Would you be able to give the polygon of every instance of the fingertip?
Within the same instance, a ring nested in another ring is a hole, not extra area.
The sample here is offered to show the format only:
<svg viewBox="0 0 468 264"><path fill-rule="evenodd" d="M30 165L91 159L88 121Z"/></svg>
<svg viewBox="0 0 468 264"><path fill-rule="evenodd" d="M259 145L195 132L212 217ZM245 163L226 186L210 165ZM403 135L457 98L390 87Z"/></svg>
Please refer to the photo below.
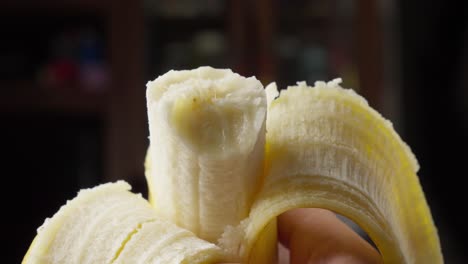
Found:
<svg viewBox="0 0 468 264"><path fill-rule="evenodd" d="M336 218L335 214L328 210L317 208L297 208L285 212L278 216L278 232L279 238L281 243L287 247L289 246L290 239L294 232L297 232L297 229L306 229L314 227L316 228L320 227L324 220Z"/></svg>
<svg viewBox="0 0 468 264"><path fill-rule="evenodd" d="M328 261L325 263L381 263L381 259L380 255L374 248L340 220L336 216L334 213L328 210L312 208L301 208L288 211L282 214L278 218L278 235L281 242L290 249L290 258L292 264L299 263L306 263L309 261Z"/></svg>

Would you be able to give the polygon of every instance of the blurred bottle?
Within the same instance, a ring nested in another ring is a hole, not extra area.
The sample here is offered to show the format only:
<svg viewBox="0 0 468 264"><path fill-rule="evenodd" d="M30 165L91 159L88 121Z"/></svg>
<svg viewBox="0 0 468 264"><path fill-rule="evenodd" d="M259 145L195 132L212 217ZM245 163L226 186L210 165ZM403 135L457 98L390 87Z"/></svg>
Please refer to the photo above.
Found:
<svg viewBox="0 0 468 264"><path fill-rule="evenodd" d="M49 56L45 62L43 67L40 68L38 76L39 84L43 87L54 90L59 89L73 89L77 87L75 84L77 80L79 71L75 58L76 44L77 35L73 32L63 32L51 40L49 51Z"/></svg>
<svg viewBox="0 0 468 264"><path fill-rule="evenodd" d="M81 89L87 92L98 93L103 92L107 86L109 79L108 68L104 59L103 44L101 38L94 29L86 29L78 30L71 29L61 33L54 39L51 42L49 53L49 57L45 61L44 66L39 69L38 80L42 87L54 90L61 89L59 90Z"/></svg>
<svg viewBox="0 0 468 264"><path fill-rule="evenodd" d="M315 81L328 79L327 72L327 50L322 46L318 44L314 43L309 43L305 45L300 53L298 60L299 62L299 67L298 69L301 75L304 76L303 79L306 78L305 81L310 84L313 85Z"/></svg>
<svg viewBox="0 0 468 264"><path fill-rule="evenodd" d="M213 67L226 67L225 63L226 61L226 44L225 40L224 35L219 32L206 30L207 31L201 31L194 36L192 41L193 47L193 60L192 64L195 66L209 65Z"/></svg>
<svg viewBox="0 0 468 264"><path fill-rule="evenodd" d="M103 44L101 39L95 31L91 29L86 29L80 34L80 38L78 50L79 73L79 77L81 85L85 91L96 93L103 92L108 87L109 77L108 68L104 60Z"/></svg>
<svg viewBox="0 0 468 264"><path fill-rule="evenodd" d="M226 0L163 0L157 1L149 0L145 0L144 5L147 13L154 14L163 17L193 18L203 16L209 17L220 16L224 12L226 5Z"/></svg>
<svg viewBox="0 0 468 264"><path fill-rule="evenodd" d="M188 69L190 66L190 58L192 55L191 47L190 43L184 42L174 41L176 42L170 42L165 45L163 55L162 61L161 70L160 69L161 74L167 71L172 69L177 70Z"/></svg>

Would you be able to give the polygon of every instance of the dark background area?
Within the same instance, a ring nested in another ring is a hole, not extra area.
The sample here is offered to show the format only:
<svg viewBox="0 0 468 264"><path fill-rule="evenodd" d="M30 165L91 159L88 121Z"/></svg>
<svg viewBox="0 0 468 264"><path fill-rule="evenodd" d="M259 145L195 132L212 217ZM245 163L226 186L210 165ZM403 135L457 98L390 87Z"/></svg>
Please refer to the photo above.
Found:
<svg viewBox="0 0 468 264"><path fill-rule="evenodd" d="M397 130L413 149L421 165L419 176L439 231L446 263L465 263L467 230L465 222L467 172L468 98L468 6L463 1L317 0L286 1L282 0L235 1L231 0L173 0L169 1L53 0L0 1L0 109L1 127L0 140L4 186L2 196L6 204L7 252L4 263L19 263L40 225L80 189L123 178L131 183L136 192L146 193L143 171L143 161L148 141L144 84L171 69L193 68L203 65L231 68L243 75L256 75L265 85L276 80L281 89L303 79L312 84L316 80L343 77L345 87L355 89L369 100L370 104L393 122Z"/></svg>
<svg viewBox="0 0 468 264"><path fill-rule="evenodd" d="M402 63L402 78L403 82L402 107L405 118L404 136L417 156L421 166L419 175L439 231L446 263L466 263L467 259L466 245L467 229L464 211L467 207L466 189L467 179L466 165L468 161L467 149L468 144L468 6L466 2L450 3L439 1L427 2L423 5L410 1L401 1Z"/></svg>

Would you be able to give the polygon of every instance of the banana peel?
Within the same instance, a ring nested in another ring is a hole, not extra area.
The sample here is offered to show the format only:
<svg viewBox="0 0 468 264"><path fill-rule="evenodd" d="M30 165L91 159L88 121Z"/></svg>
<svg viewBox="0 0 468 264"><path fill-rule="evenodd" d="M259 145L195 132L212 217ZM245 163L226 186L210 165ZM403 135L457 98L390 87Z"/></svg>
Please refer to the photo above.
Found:
<svg viewBox="0 0 468 264"><path fill-rule="evenodd" d="M255 254L255 242L262 236L262 232L281 213L294 208L311 207L328 209L352 219L356 223L365 230L380 251L384 263L443 263L442 255L438 235L416 173L419 167L414 155L394 130L391 123L370 107L364 99L351 90L345 90L339 86L340 79L328 83L318 82L313 88L301 83L282 92L278 99L272 101L268 109L266 147L265 182L251 209L249 217L232 233L242 232L244 235L237 245L233 245L228 233L224 248L239 249L235 254L244 256L243 261L248 260L250 255Z"/></svg>

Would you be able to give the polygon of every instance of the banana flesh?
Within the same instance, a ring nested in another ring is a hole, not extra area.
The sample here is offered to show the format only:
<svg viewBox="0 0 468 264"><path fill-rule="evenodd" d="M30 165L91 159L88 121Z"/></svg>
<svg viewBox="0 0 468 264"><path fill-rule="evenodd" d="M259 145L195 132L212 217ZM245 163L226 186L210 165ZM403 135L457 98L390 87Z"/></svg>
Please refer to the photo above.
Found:
<svg viewBox="0 0 468 264"><path fill-rule="evenodd" d="M443 263L438 235L416 173L420 167L411 151L394 130L391 123L370 107L365 100L351 90L341 88L339 79L327 83L317 82L313 88L301 83L279 93L273 83L265 88L254 78L244 78L229 71L204 67L190 71L172 71L149 83L147 93L151 145L145 163L151 205L139 196L130 193L126 183L108 184L84 191L62 208L40 230L22 263L217 263L221 261L259 264L276 262L276 217L287 210L303 207L312 207L329 209L350 218L364 229L378 247L384 263Z"/></svg>
<svg viewBox="0 0 468 264"><path fill-rule="evenodd" d="M212 263L222 260L222 251L214 245L198 238L192 233L162 219L157 215L148 202L138 195L129 192L130 186L126 183L122 181L116 183L100 185L94 188L80 191L77 197L61 207L58 212L38 229L38 233L23 260L22 264L75 263L200 263ZM167 252L177 252L177 258L170 257Z"/></svg>
<svg viewBox="0 0 468 264"><path fill-rule="evenodd" d="M221 70L208 67L202 67L195 70L187 71L170 72L147 84L147 99L150 129L150 157L148 162L152 168L151 172L146 174L152 203L159 214L182 227L188 229L207 241L216 242L227 225L236 225L248 215L254 194L258 191L263 166L265 134L266 96L263 87L259 81L254 78L245 78L228 70Z"/></svg>

